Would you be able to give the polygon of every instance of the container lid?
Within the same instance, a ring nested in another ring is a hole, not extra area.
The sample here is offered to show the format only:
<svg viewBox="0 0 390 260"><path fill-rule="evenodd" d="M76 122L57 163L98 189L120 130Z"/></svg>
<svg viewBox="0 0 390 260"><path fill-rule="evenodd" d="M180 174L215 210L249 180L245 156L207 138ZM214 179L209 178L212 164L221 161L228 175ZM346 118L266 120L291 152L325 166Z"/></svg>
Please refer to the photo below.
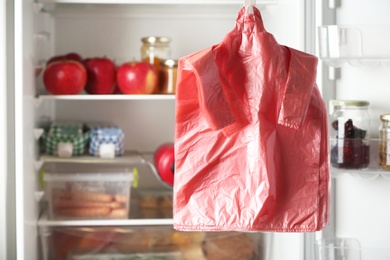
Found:
<svg viewBox="0 0 390 260"><path fill-rule="evenodd" d="M347 107L351 106L360 107L365 107L369 105L369 103L368 101L358 100L331 100L331 105L335 107Z"/></svg>
<svg viewBox="0 0 390 260"><path fill-rule="evenodd" d="M140 38L142 39L140 40L144 43L154 44L157 43L169 43L171 40L171 38L163 36L161 37L153 36L149 36L147 37Z"/></svg>
<svg viewBox="0 0 390 260"><path fill-rule="evenodd" d="M179 66L178 65L178 61L173 59L168 59L160 61L160 65L171 68Z"/></svg>
<svg viewBox="0 0 390 260"><path fill-rule="evenodd" d="M72 181L89 181L87 182L94 181L115 182L122 181L126 181L130 182L134 180L134 176L132 172L124 173L116 173L112 172L104 173L51 173L47 172L44 176L44 181L48 182L55 181L59 182Z"/></svg>
<svg viewBox="0 0 390 260"><path fill-rule="evenodd" d="M384 114L380 115L380 120L383 121L390 121L390 114Z"/></svg>

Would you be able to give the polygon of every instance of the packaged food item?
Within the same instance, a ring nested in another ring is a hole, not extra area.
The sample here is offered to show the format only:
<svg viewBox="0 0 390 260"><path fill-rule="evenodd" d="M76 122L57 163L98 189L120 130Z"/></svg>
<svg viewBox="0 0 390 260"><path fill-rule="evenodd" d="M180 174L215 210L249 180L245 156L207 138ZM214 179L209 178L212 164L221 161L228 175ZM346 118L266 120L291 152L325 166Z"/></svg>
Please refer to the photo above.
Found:
<svg viewBox="0 0 390 260"><path fill-rule="evenodd" d="M132 173L47 173L43 176L46 183L46 194L49 204L49 219L124 219L128 217L129 212L130 192L132 184L134 178Z"/></svg>
<svg viewBox="0 0 390 260"><path fill-rule="evenodd" d="M380 167L384 170L390 171L390 114L382 114L381 116L380 114L381 125L379 129L379 163Z"/></svg>
<svg viewBox="0 0 390 260"><path fill-rule="evenodd" d="M43 134L43 142L45 147L45 151L48 155L52 155L62 157L67 157L83 155L90 136L90 132L85 130L84 125L80 123L58 122L53 122L50 126L49 130Z"/></svg>
<svg viewBox="0 0 390 260"><path fill-rule="evenodd" d="M175 94L176 90L176 86L177 72L178 61L176 60L171 59L161 60L160 65L161 67L159 76L160 78L160 82L159 80L160 86L160 90L162 94Z"/></svg>
<svg viewBox="0 0 390 260"><path fill-rule="evenodd" d="M370 150L369 137L370 119L368 111L369 102L365 101L351 100L332 100L331 104L333 108L333 112L330 119L331 127L330 131L331 137L331 163L333 167L345 169L358 169L365 168L369 165L370 159Z"/></svg>
<svg viewBox="0 0 390 260"><path fill-rule="evenodd" d="M96 124L94 125L89 125L90 131L90 135L89 154L92 156L99 156L105 158L112 158L123 155L124 149L124 134L121 128L113 125L107 124Z"/></svg>

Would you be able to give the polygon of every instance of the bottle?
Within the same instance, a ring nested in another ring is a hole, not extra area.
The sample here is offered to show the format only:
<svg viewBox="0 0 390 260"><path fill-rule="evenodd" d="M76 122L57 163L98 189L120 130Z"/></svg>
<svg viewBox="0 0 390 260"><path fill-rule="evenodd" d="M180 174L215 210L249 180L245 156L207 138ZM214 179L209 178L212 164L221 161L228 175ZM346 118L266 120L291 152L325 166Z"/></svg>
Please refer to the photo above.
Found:
<svg viewBox="0 0 390 260"><path fill-rule="evenodd" d="M379 163L380 167L384 170L390 171L390 114L382 114L384 115L380 115L381 124L379 130Z"/></svg>
<svg viewBox="0 0 390 260"><path fill-rule="evenodd" d="M370 146L369 139L370 119L368 111L369 102L365 101L351 100L332 100L333 112L330 118L331 127L330 131L331 137L331 163L333 167L344 169L360 169L368 167L370 160Z"/></svg>
<svg viewBox="0 0 390 260"><path fill-rule="evenodd" d="M160 81L160 88L161 94L175 94L176 88L177 68L178 63L177 60L169 59L165 60L162 60L160 63L161 68L159 77Z"/></svg>

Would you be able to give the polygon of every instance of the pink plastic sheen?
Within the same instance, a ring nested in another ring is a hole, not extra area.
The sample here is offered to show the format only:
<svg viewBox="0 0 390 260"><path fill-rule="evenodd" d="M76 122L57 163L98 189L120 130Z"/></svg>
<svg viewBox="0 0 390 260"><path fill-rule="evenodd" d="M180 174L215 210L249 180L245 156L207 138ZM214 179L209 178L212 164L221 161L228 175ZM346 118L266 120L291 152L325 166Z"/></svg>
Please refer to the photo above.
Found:
<svg viewBox="0 0 390 260"><path fill-rule="evenodd" d="M259 231L308 232L322 230L329 222L329 164L327 118L326 107L315 82L316 76L317 58L309 54L278 44L272 35L265 30L259 10L254 7L254 15L246 15L244 6L239 12L234 29L224 37L221 43L181 58L179 62L176 98L174 208L174 229L185 231Z"/></svg>

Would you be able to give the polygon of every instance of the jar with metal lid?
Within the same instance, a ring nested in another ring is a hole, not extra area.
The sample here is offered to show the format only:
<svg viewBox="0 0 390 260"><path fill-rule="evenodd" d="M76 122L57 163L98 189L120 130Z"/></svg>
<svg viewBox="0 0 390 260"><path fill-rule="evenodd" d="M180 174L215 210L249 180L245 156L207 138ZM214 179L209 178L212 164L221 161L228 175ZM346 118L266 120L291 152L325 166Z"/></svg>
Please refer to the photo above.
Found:
<svg viewBox="0 0 390 260"><path fill-rule="evenodd" d="M165 59L167 60L162 60L160 63L161 68L160 71L159 79L160 83L160 92L163 94L175 94L176 88L177 71L177 67L178 63L177 60L169 59Z"/></svg>
<svg viewBox="0 0 390 260"><path fill-rule="evenodd" d="M369 139L370 119L368 111L369 102L365 101L351 100L332 100L331 104L333 108L333 112L330 118L331 127L330 131L331 139L331 163L333 167L345 169L359 169L368 167L370 160L370 146Z"/></svg>
<svg viewBox="0 0 390 260"><path fill-rule="evenodd" d="M379 130L379 163L380 167L384 170L390 171L390 114L384 114L380 116L381 124Z"/></svg>
<svg viewBox="0 0 390 260"><path fill-rule="evenodd" d="M148 36L150 37L145 37L141 39L142 43L143 43L141 49L141 59L150 63L154 65L158 68L160 66L160 62L162 59L166 59L170 58L171 52L170 45L171 39L168 37L164 37Z"/></svg>

